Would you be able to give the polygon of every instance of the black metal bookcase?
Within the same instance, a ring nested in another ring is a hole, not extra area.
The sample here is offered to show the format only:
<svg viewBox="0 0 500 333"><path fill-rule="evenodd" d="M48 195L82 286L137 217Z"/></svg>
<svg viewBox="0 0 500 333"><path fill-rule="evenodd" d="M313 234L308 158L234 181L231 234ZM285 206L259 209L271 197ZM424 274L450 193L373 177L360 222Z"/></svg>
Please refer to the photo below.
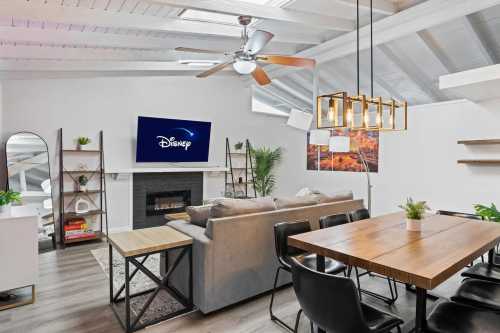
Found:
<svg viewBox="0 0 500 333"><path fill-rule="evenodd" d="M99 131L99 149L95 150L71 149L65 149L63 142L63 129L59 128L59 212L60 242L63 247L68 244L85 242L105 238L108 234L107 198L106 187L103 141L103 131ZM75 218L82 218L98 216L99 230L94 230L94 234L80 238L67 239L64 228L68 221ZM64 161L64 157L69 154L76 155L95 156L98 160L98 167L94 170L69 170L65 168ZM88 175L90 180L94 177L98 177L98 185L96 189L88 191L78 191L74 189L65 189L65 180L69 178L76 184L78 184L78 177L82 175ZM83 196L92 206L89 211L82 213L76 213L68 208ZM103 226L105 226L105 234L103 231Z"/></svg>
<svg viewBox="0 0 500 333"><path fill-rule="evenodd" d="M225 177L225 197L240 198L257 198L257 193L254 184L254 178L255 180L253 164L252 147L248 139L245 140L245 148L244 152L240 152L232 151L229 138L226 138L226 157L225 164L226 168ZM241 163L244 157L244 167L240 165L234 167L236 159Z"/></svg>

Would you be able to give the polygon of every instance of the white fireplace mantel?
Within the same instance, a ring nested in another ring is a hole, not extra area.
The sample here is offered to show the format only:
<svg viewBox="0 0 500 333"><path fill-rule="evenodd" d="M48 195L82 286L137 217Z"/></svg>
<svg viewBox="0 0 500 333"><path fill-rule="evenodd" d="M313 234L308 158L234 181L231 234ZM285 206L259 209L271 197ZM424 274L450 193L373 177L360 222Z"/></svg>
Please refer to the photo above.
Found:
<svg viewBox="0 0 500 333"><path fill-rule="evenodd" d="M223 166L189 166L184 167L180 166L170 166L168 167L142 167L119 169L110 169L106 170L106 174L111 174L115 179L120 178L124 175L129 175L137 173L172 173L193 172L214 173L219 172L223 172L228 171L228 168Z"/></svg>

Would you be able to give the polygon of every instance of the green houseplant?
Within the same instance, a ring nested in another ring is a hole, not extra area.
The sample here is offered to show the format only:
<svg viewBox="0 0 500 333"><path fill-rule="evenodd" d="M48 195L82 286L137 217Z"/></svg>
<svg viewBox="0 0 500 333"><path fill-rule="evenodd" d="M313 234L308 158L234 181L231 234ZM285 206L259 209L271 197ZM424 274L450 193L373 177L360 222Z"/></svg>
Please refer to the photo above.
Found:
<svg viewBox="0 0 500 333"><path fill-rule="evenodd" d="M398 206L405 211L406 215L406 226L407 230L412 231L421 231L421 222L425 216L425 212L430 210L425 201L421 201L415 202L412 198L408 198L405 204Z"/></svg>
<svg viewBox="0 0 500 333"><path fill-rule="evenodd" d="M21 201L21 193L10 190L6 190L8 191L0 191L0 213L5 214L11 213L10 212L12 203L20 203Z"/></svg>
<svg viewBox="0 0 500 333"><path fill-rule="evenodd" d="M78 137L77 140L77 148L80 150L84 148L84 146L85 146L91 143L91 139L87 137Z"/></svg>
<svg viewBox="0 0 500 333"><path fill-rule="evenodd" d="M260 196L266 196L271 194L275 187L276 181L274 173L273 175L273 170L276 166L282 159L282 148L270 149L271 148L261 147L263 148L252 149L252 153L255 160L255 168L254 172L255 176L254 181L254 185L256 190Z"/></svg>
<svg viewBox="0 0 500 333"><path fill-rule="evenodd" d="M83 175L80 175L78 178L78 190L81 192L86 192L87 190L87 185L89 180L87 176Z"/></svg>
<svg viewBox="0 0 500 333"><path fill-rule="evenodd" d="M234 145L235 151L241 151L243 147L244 143L243 145L243 142L238 142Z"/></svg>
<svg viewBox="0 0 500 333"><path fill-rule="evenodd" d="M476 214L480 216L485 220L495 222L500 222L500 213L497 208L496 205L492 203L490 207L484 205L478 204L474 205L475 210Z"/></svg>

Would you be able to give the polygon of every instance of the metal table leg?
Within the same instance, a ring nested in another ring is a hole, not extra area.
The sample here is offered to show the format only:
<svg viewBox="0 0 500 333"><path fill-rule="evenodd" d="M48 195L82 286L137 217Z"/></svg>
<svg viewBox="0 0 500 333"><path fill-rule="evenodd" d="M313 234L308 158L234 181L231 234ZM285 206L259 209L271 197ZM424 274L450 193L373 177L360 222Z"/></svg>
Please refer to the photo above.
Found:
<svg viewBox="0 0 500 333"><path fill-rule="evenodd" d="M427 294L427 290L422 288L417 287L416 290L417 297L416 304L416 309L415 328L414 332L419 333L423 332L426 328L427 324L426 311Z"/></svg>

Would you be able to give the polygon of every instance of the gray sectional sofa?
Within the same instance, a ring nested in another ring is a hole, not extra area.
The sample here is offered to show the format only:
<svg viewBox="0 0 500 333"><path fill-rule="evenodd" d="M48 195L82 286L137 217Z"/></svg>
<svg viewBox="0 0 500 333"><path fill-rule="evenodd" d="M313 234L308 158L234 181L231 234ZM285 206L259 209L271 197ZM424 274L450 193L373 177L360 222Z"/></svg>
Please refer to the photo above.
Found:
<svg viewBox="0 0 500 333"><path fill-rule="evenodd" d="M263 293L272 289L274 276L278 263L275 253L273 227L276 223L284 221L309 221L315 230L319 227L319 219L324 216L349 212L362 208L363 200L352 200L352 193L350 198L341 198L342 201L279 209L208 219L206 228L181 220L168 222L169 226L190 236L194 239L193 247L194 303L203 313L209 313ZM172 286L182 291L187 291L188 261L184 260L177 269L170 282ZM279 285L290 283L290 278L283 274ZM172 263L176 254L172 252L168 261ZM232 209L223 211L229 214L236 214ZM164 266L161 272L165 272Z"/></svg>

